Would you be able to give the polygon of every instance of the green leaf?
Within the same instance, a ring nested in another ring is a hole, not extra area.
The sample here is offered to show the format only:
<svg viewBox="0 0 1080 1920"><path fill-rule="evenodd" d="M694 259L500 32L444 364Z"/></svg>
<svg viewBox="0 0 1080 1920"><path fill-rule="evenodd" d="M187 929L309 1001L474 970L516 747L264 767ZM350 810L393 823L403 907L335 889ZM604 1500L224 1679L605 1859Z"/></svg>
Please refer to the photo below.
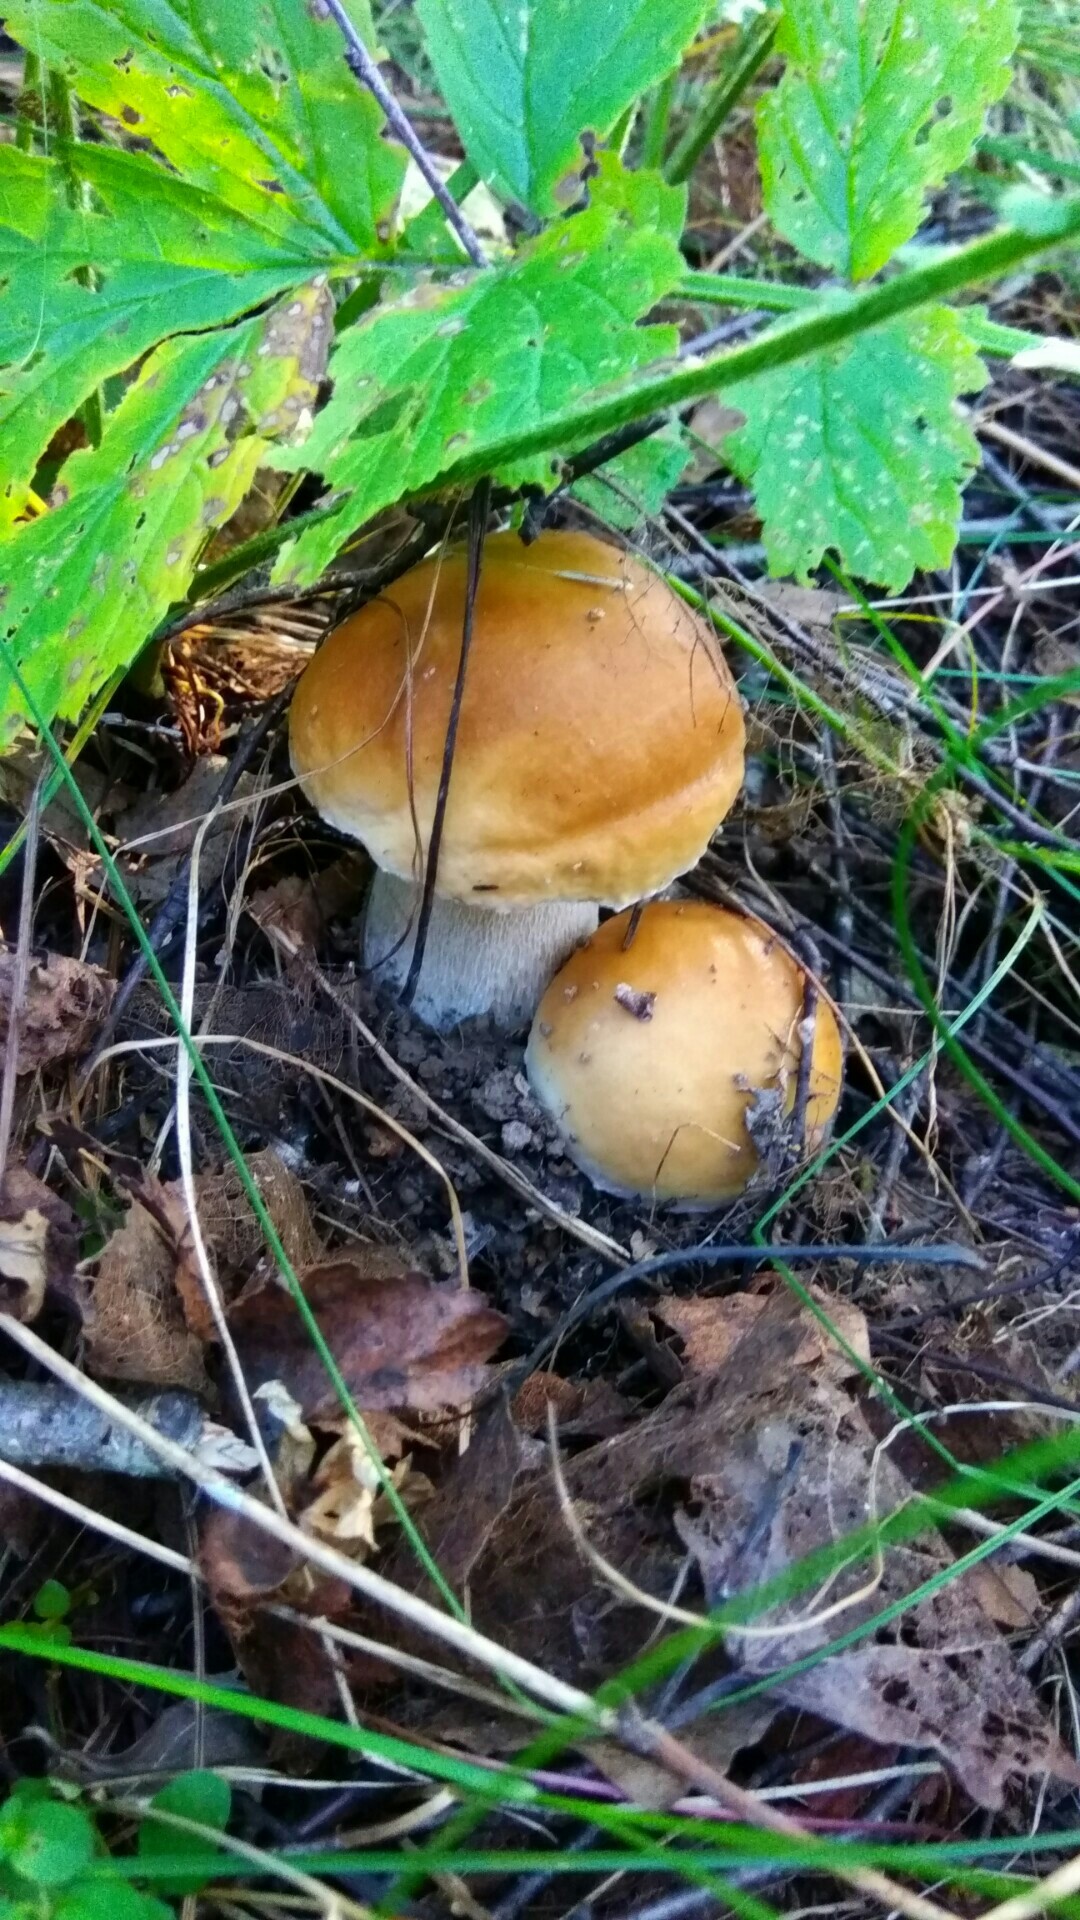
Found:
<svg viewBox="0 0 1080 1920"><path fill-rule="evenodd" d="M61 1581L50 1579L42 1583L33 1598L33 1610L38 1619L44 1622L62 1621L70 1611L71 1603L71 1592Z"/></svg>
<svg viewBox="0 0 1080 1920"><path fill-rule="evenodd" d="M925 193L963 163L982 128L985 109L1003 94L1011 78L1008 63L1019 35L1015 0L785 0L776 46L789 62L780 84L762 97L758 110L759 145L766 206L777 229L807 256L846 277L859 280L876 272L920 225Z"/></svg>
<svg viewBox="0 0 1080 1920"><path fill-rule="evenodd" d="M206 4L206 0L11 0L5 7L5 26L40 62L65 74L73 94L113 117L139 139L148 139L186 181L201 188L235 214L308 255L351 254L379 247L379 227L393 209L404 168L404 154L381 139L381 111L344 65L342 34L320 7L291 0L260 0L259 6Z"/></svg>
<svg viewBox="0 0 1080 1920"><path fill-rule="evenodd" d="M75 1879L88 1865L94 1853L95 1839L93 1825L83 1809L53 1799L23 1796L17 1793L11 1795L0 1812L0 1846L9 1865L18 1875L40 1887L59 1887Z"/></svg>
<svg viewBox="0 0 1080 1920"><path fill-rule="evenodd" d="M96 1874L93 1878L87 1878L66 1890L52 1910L51 1920L177 1920L173 1908L134 1887L117 1875Z"/></svg>
<svg viewBox="0 0 1080 1920"><path fill-rule="evenodd" d="M7 283L0 305L0 528L25 510L25 486L51 436L102 380L132 364L166 334L231 322L244 310L311 276L312 264L304 255L143 157L102 146L79 148L81 170L91 191L90 205L75 211L67 204L60 164L0 145L0 281Z"/></svg>
<svg viewBox="0 0 1080 1920"><path fill-rule="evenodd" d="M571 204L580 196L585 136L603 139L626 106L678 64L682 52L712 8L708 0L592 0L585 6L570 0L417 0L428 54L468 153L483 176L509 197L545 216Z"/></svg>
<svg viewBox="0 0 1080 1920"><path fill-rule="evenodd" d="M169 0L15 0L4 21L42 61L63 69L76 93L148 141L170 164L104 143L63 143L53 159L0 146L0 529L23 514L36 462L54 432L104 380L133 366L146 351L170 334L224 324L319 271L355 270L370 256L381 257L404 169L404 154L381 137L380 111L343 65L340 33L312 7L289 0L266 0L260 8L169 5Z"/></svg>
<svg viewBox="0 0 1080 1920"><path fill-rule="evenodd" d="M672 327L636 327L633 322L676 284L683 266L672 234L682 195L647 176L627 176L606 155L592 206L528 243L511 264L448 287L426 284L366 315L337 343L329 368L335 388L301 453L283 449L269 461L274 466L317 468L340 503L336 515L308 531L280 557L275 578L292 582L316 579L344 541L382 507L422 488L463 453L479 456L512 428L530 429L586 392L618 381L677 345ZM550 485L556 469L549 453L500 465L498 475L507 485ZM636 191L658 228L646 231L634 223Z"/></svg>
<svg viewBox="0 0 1080 1920"><path fill-rule="evenodd" d="M63 469L57 505L0 543L0 643L8 641L40 706L49 717L74 717L111 672L131 661L167 609L185 593L203 542L237 507L272 444L305 424L321 375L332 325L328 290L321 278L264 315L229 330L167 342L152 354L106 426L101 447L73 454ZM0 738L12 736L24 711L11 675L0 663Z"/></svg>
<svg viewBox="0 0 1080 1920"><path fill-rule="evenodd" d="M226 1830L231 1810L231 1787L220 1775L205 1771L192 1771L178 1776L153 1796L150 1806L220 1832ZM140 1826L137 1851L142 1860L171 1859L190 1855L200 1863L187 1873L180 1872L160 1882L161 1891L177 1895L198 1892L214 1873L213 1857L204 1838L149 1819Z"/></svg>
<svg viewBox="0 0 1080 1920"><path fill-rule="evenodd" d="M678 422L672 422L610 461L594 474L583 477L572 489L573 495L589 506L610 525L625 530L635 528L645 519L659 513L669 491L676 485L691 457L692 450Z"/></svg>
<svg viewBox="0 0 1080 1920"><path fill-rule="evenodd" d="M953 405L959 394L978 390L985 382L985 369L965 333L962 316L938 306L893 321L795 365L743 381L732 396L747 422L724 440L725 458L755 489L771 571L805 580L831 548L850 572L898 592L918 569L945 566L955 543L963 480L979 459L976 439Z"/></svg>

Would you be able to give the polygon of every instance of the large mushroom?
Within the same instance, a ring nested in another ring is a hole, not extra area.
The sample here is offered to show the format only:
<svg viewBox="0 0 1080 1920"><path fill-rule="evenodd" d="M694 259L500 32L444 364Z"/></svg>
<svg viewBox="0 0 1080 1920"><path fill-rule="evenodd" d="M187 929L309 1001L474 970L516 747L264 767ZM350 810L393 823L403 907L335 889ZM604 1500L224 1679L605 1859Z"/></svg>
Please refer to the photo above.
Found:
<svg viewBox="0 0 1080 1920"><path fill-rule="evenodd" d="M695 863L740 790L745 730L735 685L711 629L648 567L614 547L581 532L547 532L527 548L513 533L495 534L485 546L436 878L436 895L414 1005L417 1015L438 1030L486 1013L505 1031L526 1023L555 967L597 926L599 904L619 907L659 890ZM328 822L365 843L377 868L365 921L364 961L398 991L408 974L462 639L468 558L456 550L424 561L333 632L302 676L292 702L291 759L306 796Z"/></svg>
<svg viewBox="0 0 1080 1920"><path fill-rule="evenodd" d="M759 1144L748 1121L755 1101L779 1141L796 1100L803 1043L805 975L779 940L739 914L705 902L670 900L647 905L632 931L629 913L610 918L555 976L538 1006L525 1060L532 1089L562 1130L569 1153L598 1186L621 1195L698 1207L727 1203L742 1193L759 1167ZM813 1148L824 1139L841 1094L843 1058L839 1027L824 997L817 1003L803 1117L805 1147Z"/></svg>

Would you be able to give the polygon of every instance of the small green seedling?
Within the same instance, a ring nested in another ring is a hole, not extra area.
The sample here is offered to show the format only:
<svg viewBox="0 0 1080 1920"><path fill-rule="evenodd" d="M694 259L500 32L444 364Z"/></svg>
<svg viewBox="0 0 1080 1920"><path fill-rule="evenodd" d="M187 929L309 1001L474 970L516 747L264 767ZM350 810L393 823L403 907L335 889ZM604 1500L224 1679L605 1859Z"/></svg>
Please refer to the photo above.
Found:
<svg viewBox="0 0 1080 1920"><path fill-rule="evenodd" d="M144 1892L125 1877L107 1852L90 1811L48 1780L20 1780L0 1809L0 1920L174 1920L173 1910L153 1893ZM215 1855L203 1836L154 1822L152 1812L139 1828L139 1863L192 1858L191 1869L162 1877L159 1891L177 1895L200 1891L213 1876ZM228 1783L204 1771L180 1776L157 1794L149 1806L215 1831L223 1830L230 1813L231 1797Z"/></svg>

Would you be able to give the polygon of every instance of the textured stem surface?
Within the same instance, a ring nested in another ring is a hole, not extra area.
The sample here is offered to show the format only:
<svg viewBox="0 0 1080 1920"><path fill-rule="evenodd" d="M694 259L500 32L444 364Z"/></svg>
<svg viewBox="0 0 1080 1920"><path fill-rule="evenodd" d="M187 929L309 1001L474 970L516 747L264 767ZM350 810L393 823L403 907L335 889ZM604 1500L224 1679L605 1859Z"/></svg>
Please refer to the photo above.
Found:
<svg viewBox="0 0 1080 1920"><path fill-rule="evenodd" d="M435 897L423 963L412 1007L418 1018L435 1030L445 1030L466 1019L489 1016L498 1029L509 1032L528 1024L551 977L575 946L595 931L599 920L597 906L586 902L554 902L500 911ZM377 870L365 918L363 960L379 982L399 992L408 974L421 895L420 886Z"/></svg>

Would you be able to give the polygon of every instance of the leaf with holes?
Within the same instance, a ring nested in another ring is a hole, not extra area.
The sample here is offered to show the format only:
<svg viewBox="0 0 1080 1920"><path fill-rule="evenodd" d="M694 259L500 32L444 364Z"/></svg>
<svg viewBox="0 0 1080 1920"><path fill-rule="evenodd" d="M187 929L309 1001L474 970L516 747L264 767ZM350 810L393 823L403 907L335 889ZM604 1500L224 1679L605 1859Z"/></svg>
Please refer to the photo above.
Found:
<svg viewBox="0 0 1080 1920"><path fill-rule="evenodd" d="M354 270L368 257L381 256L403 173L404 155L381 137L381 114L344 66L339 30L308 6L283 0L258 8L183 8L159 0L150 13L139 0L13 0L4 23L43 62L62 71L76 94L141 139L166 161L106 144L66 142L55 159L0 146L0 528L20 516L37 460L58 427L103 380L126 369L168 334L225 323L319 271Z"/></svg>
<svg viewBox="0 0 1080 1920"><path fill-rule="evenodd" d="M111 671L129 662L171 603L183 597L208 531L224 523L243 497L271 444L298 429L313 406L325 362L332 321L329 291L321 278L266 314L230 329L166 343L154 351L107 424L100 449L76 452L67 463L56 506L11 535L2 547L4 587L0 592L0 642L8 643L0 673L0 739L11 739L27 710L7 660L9 648L45 720L75 716Z"/></svg>
<svg viewBox="0 0 1080 1920"><path fill-rule="evenodd" d="M775 227L807 256L847 277L856 280L874 274L919 227L925 194L965 161L982 127L985 110L1004 93L1010 79L1008 61L1017 43L1018 20L1015 0L785 0L776 45L789 64L780 84L762 97L757 113L765 202Z"/></svg>
<svg viewBox="0 0 1080 1920"><path fill-rule="evenodd" d="M619 116L642 92L678 65L683 50L712 9L706 0L592 0L587 7L564 0L419 0L418 10L439 84L471 159L483 175L514 200L545 216L571 204L580 196L582 170L593 141L605 137Z"/></svg>
<svg viewBox="0 0 1080 1920"><path fill-rule="evenodd" d="M646 175L628 175L606 156L592 206L529 242L508 265L451 285L424 284L365 316L339 340L329 367L335 388L301 453L280 449L271 465L320 470L339 504L332 518L304 532L279 563L277 577L292 582L316 579L345 539L386 505L426 486L462 453L481 454L513 428L533 428L585 392L616 382L676 347L674 327L637 327L635 321L678 282L682 261L676 241L684 197ZM557 466L548 454L504 465L498 476L508 486L549 485ZM649 230L634 219L639 199L656 224Z"/></svg>
<svg viewBox="0 0 1080 1920"><path fill-rule="evenodd" d="M732 397L747 421L725 439L725 458L755 489L771 571L805 580L831 548L849 571L898 592L918 569L945 566L955 543L964 477L978 462L978 442L954 405L959 394L980 390L987 375L957 316L951 309L935 308L890 323L792 366L742 382Z"/></svg>

